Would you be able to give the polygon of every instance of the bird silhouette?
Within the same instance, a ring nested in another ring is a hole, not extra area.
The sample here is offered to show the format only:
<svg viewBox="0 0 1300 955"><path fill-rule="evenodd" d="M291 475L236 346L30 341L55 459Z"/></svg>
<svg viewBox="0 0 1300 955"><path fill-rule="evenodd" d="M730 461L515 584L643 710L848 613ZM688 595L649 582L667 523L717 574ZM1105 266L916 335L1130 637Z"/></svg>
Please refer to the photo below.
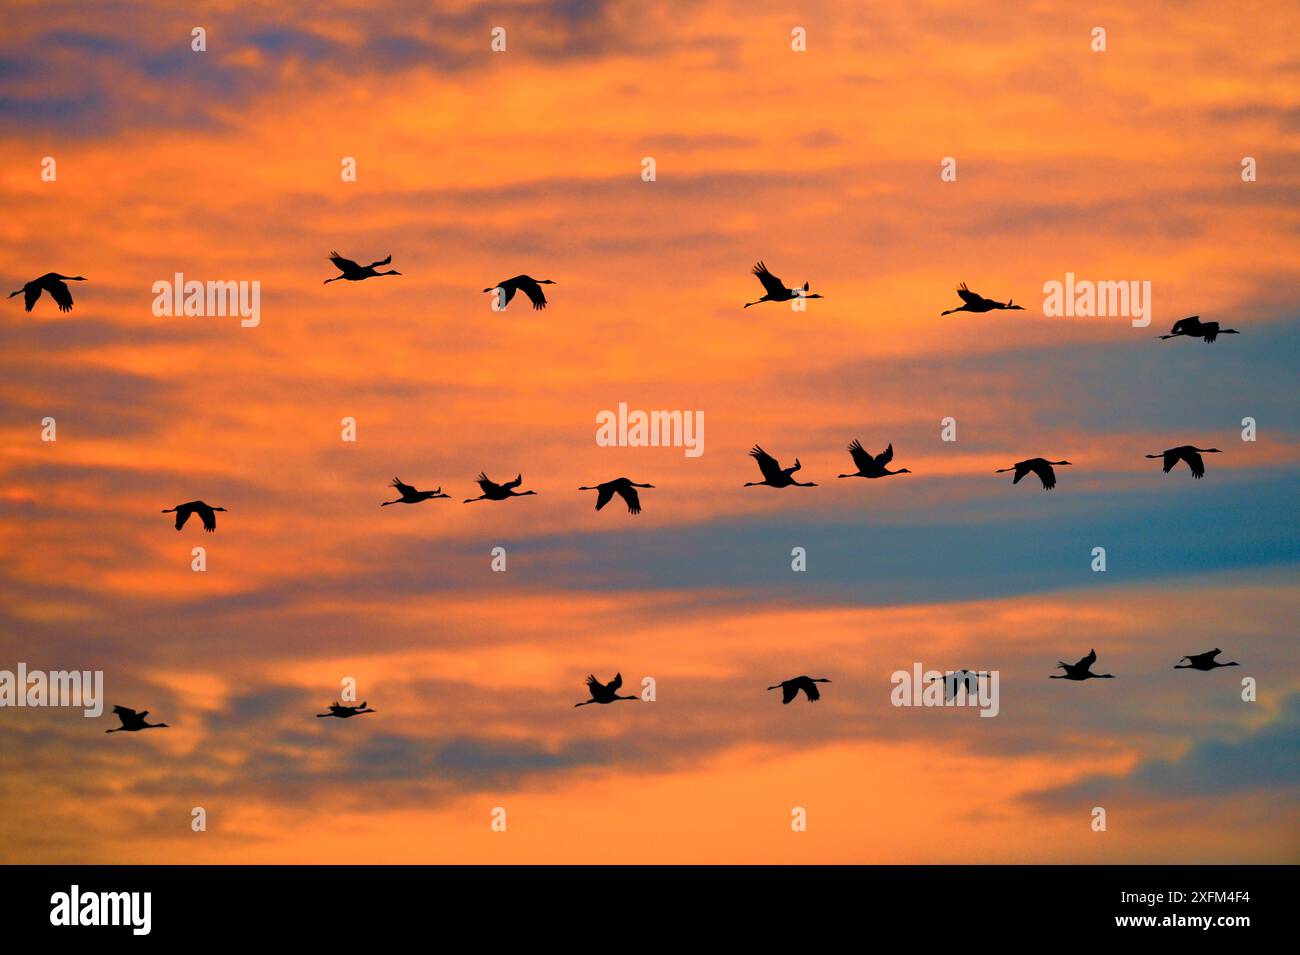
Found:
<svg viewBox="0 0 1300 955"><path fill-rule="evenodd" d="M436 498L450 498L450 495L443 493L440 486L432 491L420 491L410 485L402 483L399 478L394 477L391 486L397 490L401 496L397 500L382 502L381 506L387 506L393 504L414 504Z"/></svg>
<svg viewBox="0 0 1300 955"><path fill-rule="evenodd" d="M1048 461L1042 458L1031 458L1017 463L1011 468L998 469L995 473L1003 473L1014 470L1013 484L1019 483L1021 479L1031 472L1038 476L1045 490L1052 490L1056 485L1056 477L1052 466L1071 465L1070 461Z"/></svg>
<svg viewBox="0 0 1300 955"><path fill-rule="evenodd" d="M543 291L540 286L558 284L551 280L537 280L527 275L519 275L501 282L496 286L485 288L484 292L494 292L497 288L501 289L503 294L500 303L500 309L505 310L517 291L522 291L531 301L534 310L544 309L548 303Z"/></svg>
<svg viewBox="0 0 1300 955"><path fill-rule="evenodd" d="M149 728L164 728L169 725L165 723L150 724L144 721L149 711L136 711L127 707L114 705L113 710L114 714L118 717L122 725L118 728L106 730L107 733L126 731L133 732Z"/></svg>
<svg viewBox="0 0 1300 955"><path fill-rule="evenodd" d="M1094 649L1085 657L1073 665L1058 660L1057 668L1062 668L1066 672L1061 675L1052 674L1049 678L1080 681L1092 678L1114 678L1113 674L1096 674L1091 672L1090 668L1097 658Z"/></svg>
<svg viewBox="0 0 1300 955"><path fill-rule="evenodd" d="M894 453L891 442L883 452L874 457L865 451L859 440L854 439L848 448L854 462L857 466L857 472L848 474L839 474L837 478L860 477L874 479L898 474L913 473L905 468L892 471L887 469L887 465L892 461Z"/></svg>
<svg viewBox="0 0 1300 955"><path fill-rule="evenodd" d="M1180 658L1180 663L1174 666L1175 669L1193 669L1203 671L1207 671L1217 668L1241 665L1237 662L1218 662L1215 658L1222 652L1218 647L1213 650L1198 654L1188 655ZM1182 665L1183 660L1188 661L1186 666Z"/></svg>
<svg viewBox="0 0 1300 955"><path fill-rule="evenodd" d="M634 515L640 513L641 509L637 488L653 488L654 485L646 483L636 483L625 477L622 477L593 486L580 487L579 490L598 490L598 495L595 508L598 512L610 501L615 493L621 496L626 503L629 513Z"/></svg>
<svg viewBox="0 0 1300 955"><path fill-rule="evenodd" d="M163 509L160 513L169 513L176 512L175 525L177 531L181 530L191 515L197 512L205 530L210 533L216 530L216 521L215 512L226 512L224 507L213 507L202 501L193 501L168 509Z"/></svg>
<svg viewBox="0 0 1300 955"><path fill-rule="evenodd" d="M820 692L816 684L832 682L827 678L811 678L807 676L799 676L768 687L769 691L778 687L782 689L783 695L782 704L789 704L797 695L800 690L804 692L809 702L817 702L820 698Z"/></svg>
<svg viewBox="0 0 1300 955"><path fill-rule="evenodd" d="M787 288L781 279L770 272L762 261L753 266L752 271L765 289L765 293L759 300L744 304L745 308L765 302L781 302L801 298L805 299L824 298L819 294L809 294L809 283L805 282L802 288Z"/></svg>
<svg viewBox="0 0 1300 955"><path fill-rule="evenodd" d="M759 482L746 482L744 487L764 485L779 488L791 486L809 487L818 486L814 483L803 483L795 481L792 476L797 471L801 469L801 462L796 458L794 465L790 468L782 469L778 461L756 445L749 453L756 461L760 470L764 476L764 480Z"/></svg>
<svg viewBox="0 0 1300 955"><path fill-rule="evenodd" d="M364 713L370 713L377 712L373 709L367 708L367 704L364 700L361 704L352 706L342 705L336 701L328 707L331 712L323 714L316 714L317 718L337 717L346 719Z"/></svg>
<svg viewBox="0 0 1300 955"><path fill-rule="evenodd" d="M325 280L323 284L341 280L358 281L373 277L403 274L395 270L380 272L376 271L376 266L389 265L392 260L391 254L383 259L364 266L341 256L336 252L330 252L329 260L341 271L341 275Z"/></svg>
<svg viewBox="0 0 1300 955"><path fill-rule="evenodd" d="M575 704L575 708L593 703L606 704L621 700L638 700L639 696L617 696L617 691L622 685L621 671L607 684L600 683L592 674L585 679L591 699Z"/></svg>
<svg viewBox="0 0 1300 955"><path fill-rule="evenodd" d="M964 684L969 698L978 693L978 680L981 675L980 672L963 669L932 678L932 682L943 682L945 686L945 698L950 701L956 698L958 687Z"/></svg>
<svg viewBox="0 0 1300 955"><path fill-rule="evenodd" d="M941 316L961 311L976 313L981 313L993 310L1024 310L1023 306L1015 305L1011 299L1005 304L994 300L988 299L968 289L964 282L957 288L957 293L963 302L962 306L941 312Z"/></svg>
<svg viewBox="0 0 1300 955"><path fill-rule="evenodd" d="M70 281L88 281L82 276L66 276L52 272L24 284L23 288L9 294L10 299L22 293L25 298L25 311L30 312L43 291L48 293L56 303L60 311L69 312L74 302L71 293L65 282Z"/></svg>
<svg viewBox="0 0 1300 955"><path fill-rule="evenodd" d="M1163 473L1169 473L1180 460L1186 462L1195 479L1202 479L1205 473L1205 466L1201 454L1206 453L1223 453L1218 449L1202 449L1189 445L1172 448L1156 454L1146 454L1147 459L1163 458Z"/></svg>
<svg viewBox="0 0 1300 955"><path fill-rule="evenodd" d="M1205 343L1213 343L1219 334L1240 334L1236 329L1222 329L1218 322L1201 322L1198 316L1191 316L1179 320L1174 323L1169 334L1159 336L1160 340L1165 340L1178 337L1201 337Z"/></svg>
<svg viewBox="0 0 1300 955"><path fill-rule="evenodd" d="M518 475L515 480L501 484L497 484L489 479L482 471L476 480L483 492L478 498L467 499L462 503L469 503L480 500L486 500L501 501L513 496L523 496L537 494L532 490L516 493L515 489L522 483L522 474Z"/></svg>

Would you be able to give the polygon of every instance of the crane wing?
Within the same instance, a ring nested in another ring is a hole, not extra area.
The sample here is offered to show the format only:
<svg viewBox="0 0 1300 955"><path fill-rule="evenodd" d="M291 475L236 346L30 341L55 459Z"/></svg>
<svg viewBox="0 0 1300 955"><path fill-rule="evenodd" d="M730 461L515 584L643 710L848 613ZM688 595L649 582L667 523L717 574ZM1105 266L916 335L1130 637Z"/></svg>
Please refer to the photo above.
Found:
<svg viewBox="0 0 1300 955"><path fill-rule="evenodd" d="M360 268L356 262L345 258L339 255L336 251L332 251L329 256L329 260L339 269L344 272L354 271Z"/></svg>
<svg viewBox="0 0 1300 955"><path fill-rule="evenodd" d="M535 310L545 309L547 302L544 293L539 284L529 276L521 276L517 280L520 289L530 300Z"/></svg>
<svg viewBox="0 0 1300 955"><path fill-rule="evenodd" d="M814 702L820 699L820 693L816 684L810 680L807 680L802 687L809 701Z"/></svg>
<svg viewBox="0 0 1300 955"><path fill-rule="evenodd" d="M612 692L616 692L622 685L621 671L607 685L607 689Z"/></svg>
<svg viewBox="0 0 1300 955"><path fill-rule="evenodd" d="M962 300L967 304L974 305L984 301L983 297L969 289L964 281L957 289L957 293Z"/></svg>
<svg viewBox="0 0 1300 955"><path fill-rule="evenodd" d="M877 467L883 468L891 462L894 455L894 451L891 442L883 452L875 457L874 462Z"/></svg>
<svg viewBox="0 0 1300 955"><path fill-rule="evenodd" d="M118 716L123 722L138 715L136 711L130 708L118 705L114 705L113 710L114 714Z"/></svg>
<svg viewBox="0 0 1300 955"><path fill-rule="evenodd" d="M70 311L73 303L72 296L69 289L66 284L58 280L52 280L47 288L51 296L56 302L61 311Z"/></svg>
<svg viewBox="0 0 1300 955"><path fill-rule="evenodd" d="M486 494L498 490L500 486L495 483L486 476L485 472L481 472L476 480L482 490Z"/></svg>
<svg viewBox="0 0 1300 955"><path fill-rule="evenodd" d="M1045 489L1053 489L1056 485L1056 480L1054 470L1050 464L1043 460L1039 460L1030 465L1030 469L1039 477Z"/></svg>
<svg viewBox="0 0 1300 955"><path fill-rule="evenodd" d="M1188 464L1191 471L1195 478L1199 479L1203 477L1205 473L1205 468L1203 459L1199 453L1189 448L1183 452L1183 458Z"/></svg>
<svg viewBox="0 0 1300 955"><path fill-rule="evenodd" d="M366 268L373 268L377 266L386 265L390 264L392 260L391 253L383 259L373 262Z"/></svg>
<svg viewBox="0 0 1300 955"><path fill-rule="evenodd" d="M211 532L215 530L216 524L215 511L209 506L204 506L197 509L203 524L205 530Z"/></svg>
<svg viewBox="0 0 1300 955"><path fill-rule="evenodd" d="M1089 669L1096 661L1097 657L1094 649L1090 649L1090 653L1079 661L1076 665L1077 668Z"/></svg>
<svg viewBox="0 0 1300 955"><path fill-rule="evenodd" d="M799 689L793 682L785 682L781 684L783 693L783 704L788 704L796 697Z"/></svg>
<svg viewBox="0 0 1300 955"><path fill-rule="evenodd" d="M750 455L755 458L765 479L770 480L778 480L782 475L782 471L777 460L768 454L757 445L751 450Z"/></svg>
<svg viewBox="0 0 1300 955"><path fill-rule="evenodd" d="M627 504L629 512L634 515L640 513L641 509L639 502L639 497L636 488L629 485L620 485L617 489L617 491Z"/></svg>
<svg viewBox="0 0 1300 955"><path fill-rule="evenodd" d="M786 289L782 281L768 270L764 263L761 261L753 267L753 273L760 281L767 293L774 295L785 295Z"/></svg>
<svg viewBox="0 0 1300 955"><path fill-rule="evenodd" d="M507 490L516 488L520 486L522 482L522 475L520 474L513 480L505 483L501 486Z"/></svg>
<svg viewBox="0 0 1300 955"><path fill-rule="evenodd" d="M182 529L190 516L191 510L186 504L175 508L175 527L178 531Z"/></svg>
<svg viewBox="0 0 1300 955"><path fill-rule="evenodd" d="M614 487L610 484L602 484L597 486L598 490L598 496L595 509L599 511L611 500L614 492Z"/></svg>
<svg viewBox="0 0 1300 955"><path fill-rule="evenodd" d="M402 496L407 497L414 495L417 490L412 486L401 482L399 478L394 477L391 484Z"/></svg>
<svg viewBox="0 0 1300 955"><path fill-rule="evenodd" d="M1171 332L1172 335L1184 334L1196 328L1199 324L1199 316L1191 316L1176 321L1172 327Z"/></svg>
<svg viewBox="0 0 1300 955"><path fill-rule="evenodd" d="M855 464L860 471L871 471L874 461L873 457L865 451L859 440L854 439L848 449Z"/></svg>
<svg viewBox="0 0 1300 955"><path fill-rule="evenodd" d="M40 286L34 283L29 283L24 286L24 293L25 311L29 312L32 311L34 305L39 298L42 290Z"/></svg>

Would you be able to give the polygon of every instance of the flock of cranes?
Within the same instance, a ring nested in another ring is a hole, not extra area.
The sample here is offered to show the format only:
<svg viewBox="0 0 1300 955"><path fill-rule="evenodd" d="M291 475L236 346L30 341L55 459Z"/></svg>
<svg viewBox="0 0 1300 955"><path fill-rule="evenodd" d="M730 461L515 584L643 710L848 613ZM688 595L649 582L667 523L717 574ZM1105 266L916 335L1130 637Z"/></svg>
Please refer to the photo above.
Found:
<svg viewBox="0 0 1300 955"><path fill-rule="evenodd" d="M22 293L25 297L25 310L30 312L42 293L49 293L61 311L70 311L74 302L65 282L88 280L82 276L66 276L52 272L34 279L9 295L10 299ZM483 289L483 293L497 293L500 297L497 307L503 311L519 291L530 300L534 310L543 310L548 304L542 286L559 284L549 279L536 279L526 274L520 274ZM800 287L789 287L768 269L764 262L760 261L751 269L765 291L756 301L744 303L744 309L767 301L775 303L824 298L820 293L810 293L810 283L806 282ZM397 270L378 271L377 267L392 264L392 254L364 266L333 251L327 256L341 274L325 280L323 284L339 281L357 282L372 278L403 275ZM941 317L960 312L979 314L997 310L1026 310L1011 299L1005 303L985 297L973 291L963 282L955 289L963 304L940 312ZM1221 328L1219 322L1202 322L1198 316L1189 316L1175 322L1169 334L1158 336L1162 340L1180 337L1200 338L1207 343L1213 343L1220 334L1239 334L1238 330Z"/></svg>
<svg viewBox="0 0 1300 955"><path fill-rule="evenodd" d="M872 479L912 473L908 468L889 470L894 454L892 442L880 453L874 456L866 451L859 440L855 439L847 448L858 470L836 476L840 479L858 477ZM778 460L756 445L749 453L755 460L764 480L746 482L743 487L764 486L776 488L819 486L814 482L800 482L793 476L803 468L797 457L792 466L783 468ZM624 502L630 515L638 515L642 508L637 489L652 489L654 484L634 482L625 476L594 485L578 487L580 491L598 491L595 510L600 511L617 494ZM1195 479L1202 479L1206 473L1202 453L1223 453L1218 449L1184 445L1144 457L1163 459L1163 472L1168 473L1181 461L1186 463ZM1039 479L1045 491L1057 487L1055 467L1072 465L1068 460L1052 461L1036 457L1018 462L1011 467L999 469L994 473L1014 472L1013 485L1032 473ZM465 499L463 503L482 501L500 501L537 494L535 490L518 491L523 481L521 473L506 483L495 483L483 472L476 479L482 492L478 497ZM199 500L164 509L162 513L175 513L175 529L181 531L192 514L198 515L206 532L216 530L216 512L225 512L227 508L211 506ZM401 495L395 500L381 502L381 507L396 504L417 504L430 500L451 498L440 486L432 490L420 490L394 477L390 485Z"/></svg>
<svg viewBox="0 0 1300 955"><path fill-rule="evenodd" d="M596 704L606 705L620 701L640 701L639 695L618 695L624 683L620 672L605 684L591 674L585 679L589 699L574 704L575 708ZM792 703L801 691L809 702L817 702L822 696L817 684L833 682L829 678L800 675L767 687L768 691L782 689L782 705ZM1116 675L1092 673L1091 668L1098 658L1094 648L1074 665L1060 660L1055 668L1063 670L1062 674L1050 674L1049 679L1062 679L1076 682L1091 679L1114 679ZM1215 648L1203 653L1183 656L1173 668L1204 671L1240 665L1237 661L1220 662L1216 659L1222 650ZM105 732L137 731L149 728L168 727L166 723L149 724L143 721L149 710L139 712L123 706L114 706L113 710L123 725ZM363 702L353 705L341 704L336 701L328 707L329 712L316 714L317 718L336 718L347 719L361 714L378 712ZM947 699L955 698L958 685L963 683L972 684L981 675L976 671L964 669L944 675Z"/></svg>
<svg viewBox="0 0 1300 955"><path fill-rule="evenodd" d="M754 459L763 480L746 482L743 487L817 487L817 483L795 479L803 466L798 458L788 467L757 445L748 453ZM8 296L24 295L25 310L30 312L43 293L49 294L61 311L70 312L74 301L66 282L87 280L82 276L66 276L52 271L33 280ZM912 473L908 468L890 469L895 452L891 441L883 451L873 455L855 438L847 448L857 470L836 477L876 479ZM482 290L500 296L496 307L503 309L521 292L537 311L548 305L542 286L558 283L521 274ZM824 298L811 290L808 281L800 287L788 287L760 261L751 270L765 291L757 301L744 303L744 309L762 303ZM621 477L577 490L597 491L596 510L600 511L618 494L632 516L642 512L638 490L655 486ZM341 273L323 282L357 281L403 274L395 269L378 270L392 263L391 255L363 266L332 251L328 259ZM1182 445L1145 457L1162 460L1163 472L1168 473L1180 462L1186 463L1195 480L1205 477L1204 453L1222 453L1219 449ZM1014 472L1013 485L1033 473L1046 491L1057 485L1055 467L1072 466L1070 461L1031 457L994 473ZM517 490L523 484L522 473L506 483L496 483L482 471L476 480L482 493L462 502L501 501L536 494L535 490ZM1240 332L1193 316L1178 320L1161 340L1189 336L1212 344L1220 335ZM961 283L956 291L963 304L939 313L944 316L958 312L983 313L998 310L1024 310L1011 299L1005 303L982 296ZM193 514L198 516L206 533L216 530L216 514L227 509L196 500L161 511L175 514L175 529L181 530ZM618 695L622 682L621 672L606 684L589 675L586 682L590 698L574 706L639 700L637 695ZM767 687L782 690L782 704L788 704L802 692L810 703L820 699L819 683L830 683L830 679L798 676ZM1091 672L1098 656L1094 650L1076 663L1057 662L1062 672L1049 678L1076 681L1114 678L1113 674ZM390 485L400 496L380 505L417 504L436 499L451 499L442 489L420 490L394 477ZM113 711L123 725L106 733L168 727L166 723L146 723L147 712L114 705ZM1218 663L1219 648L1183 657L1175 668L1205 671L1239 665L1235 662ZM318 718L347 718L374 711L365 704L346 705L335 702ZM952 675L952 693L959 679L977 675L971 670Z"/></svg>
<svg viewBox="0 0 1300 955"><path fill-rule="evenodd" d="M86 281L85 277L47 273L9 295L25 294L26 310L30 312L43 291L49 293L62 311L71 311L72 298L65 281ZM778 460L756 445L751 451L764 480L748 482L743 486L794 487L816 487L816 482L802 482L793 477L802 467L797 457L792 467L782 468ZM894 454L892 442L882 453L872 456L856 438L848 447L857 471L836 476L874 478L913 473L907 468L888 470ZM544 309L548 303L541 286L558 284L551 280L519 275L487 288L483 292L499 292L502 310L521 291L536 310ZM789 288L760 261L751 269L766 292L758 301L745 303L745 308L765 302L782 302L824 297L810 291L808 281L800 288ZM332 251L329 258L341 273L323 284L343 280L354 282L376 277L402 275L397 270L377 271L377 267L391 264L392 255L363 266ZM635 483L624 477L579 490L598 490L596 510L602 509L616 493L626 502L630 514L638 514L642 508L635 488L650 488L654 485ZM1163 469L1166 474L1180 461L1186 462L1196 480L1205 476L1203 453L1222 453L1219 449L1184 445L1145 457L1163 459ZM1057 487L1055 468L1072 464L1033 456L995 473L1014 471L1013 485L1031 473L1039 479L1045 491ZM1197 315L1175 321L1170 333L1159 338L1198 337L1211 344L1221 334L1239 334L1238 330L1221 328L1218 322L1202 322ZM941 312L941 317L957 312L983 313L995 310L1024 310L1012 300L1003 303L972 292L963 281L956 290L963 304ZM481 473L477 479L482 494L463 503L485 500L498 501L535 494L533 490L517 492L522 476L500 485ZM205 531L215 531L215 511L224 511L197 500L163 512L176 512L176 527L179 531L192 513L200 514ZM395 478L392 485L402 496L381 506L418 503L438 498L450 498L440 490L419 491Z"/></svg>

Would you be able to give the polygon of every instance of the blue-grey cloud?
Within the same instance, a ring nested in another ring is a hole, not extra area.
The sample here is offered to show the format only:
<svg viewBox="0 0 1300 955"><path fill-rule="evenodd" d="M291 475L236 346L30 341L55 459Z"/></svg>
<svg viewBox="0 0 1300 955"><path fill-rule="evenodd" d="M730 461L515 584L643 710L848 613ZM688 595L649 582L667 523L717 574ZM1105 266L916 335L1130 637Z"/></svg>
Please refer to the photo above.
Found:
<svg viewBox="0 0 1300 955"><path fill-rule="evenodd" d="M1185 754L1175 759L1147 759L1127 775L1089 775L1068 785L1031 793L1026 797L1030 802L1050 808L1077 807L1081 802L1113 800L1157 801L1224 797L1266 791L1282 794L1300 792L1300 694L1292 694L1285 699L1276 717L1252 732L1239 732L1231 738L1194 739Z"/></svg>

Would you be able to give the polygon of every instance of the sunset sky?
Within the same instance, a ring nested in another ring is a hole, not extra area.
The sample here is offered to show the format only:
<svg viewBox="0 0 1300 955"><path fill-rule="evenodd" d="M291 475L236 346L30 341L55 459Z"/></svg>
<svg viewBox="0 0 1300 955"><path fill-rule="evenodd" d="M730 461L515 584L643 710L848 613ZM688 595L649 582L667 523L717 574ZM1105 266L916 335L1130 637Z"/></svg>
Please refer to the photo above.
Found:
<svg viewBox="0 0 1300 955"><path fill-rule="evenodd" d="M1300 862L1300 719L1297 359L1300 355L1300 11L1292 4L841 3L355 2L16 2L0 36L0 248L7 293L47 271L80 276L72 312L0 298L0 668L103 670L106 710L0 709L0 861L125 863ZM923 667L1000 671L1000 713L891 706L891 672ZM704 413L704 450L599 447L595 416L619 406ZM1044 317L1043 284L1077 279L1151 282L1153 319ZM185 278L261 282L261 320L154 315L154 282ZM483 289L520 272L551 280L548 309L492 311ZM581 707L585 678L621 672L629 693L653 676L657 701ZM741 309L763 292L749 270L757 261L825 299ZM623 475L650 484L637 517L576 488ZM844 480L852 438L914 473L882 480ZM1033 456L1070 460L1052 493L993 471ZM753 489L757 442L818 488ZM391 254L400 276L329 284L331 249L365 264ZM1143 456L1185 443L1217 448L1201 481ZM803 673L831 678L819 703L783 705L767 685ZM1212 343L1156 337L1188 314L1241 330ZM159 511L196 498L227 508L212 536ZM465 506L480 469L538 495ZM114 703L146 710L168 730L106 736ZM1027 310L952 315L958 283ZM1113 680L1071 683L1047 675L1092 649ZM321 721L348 676L377 714ZM453 498L384 509L392 476ZM1175 673L1179 657L1217 647L1240 668ZM808 831L791 831L791 808L807 809ZM1092 807L1107 809L1108 831L1091 831ZM807 572L791 571L791 548L806 548Z"/></svg>

